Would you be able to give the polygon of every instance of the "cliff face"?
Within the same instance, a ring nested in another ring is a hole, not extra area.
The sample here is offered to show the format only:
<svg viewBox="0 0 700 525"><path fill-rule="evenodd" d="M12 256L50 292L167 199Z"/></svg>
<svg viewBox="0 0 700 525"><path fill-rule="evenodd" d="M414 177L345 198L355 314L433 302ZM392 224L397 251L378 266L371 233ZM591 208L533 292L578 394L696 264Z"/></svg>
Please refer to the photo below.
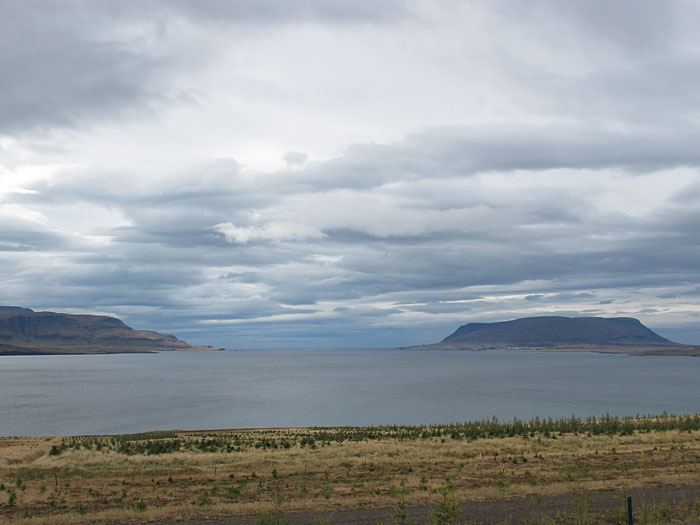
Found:
<svg viewBox="0 0 700 525"><path fill-rule="evenodd" d="M35 312L29 309L14 307L1 307L0 312L0 354L85 353L143 352L177 350L203 350L212 348L192 346L170 335L144 330L134 330L115 317L91 315L78 315L50 312Z"/></svg>

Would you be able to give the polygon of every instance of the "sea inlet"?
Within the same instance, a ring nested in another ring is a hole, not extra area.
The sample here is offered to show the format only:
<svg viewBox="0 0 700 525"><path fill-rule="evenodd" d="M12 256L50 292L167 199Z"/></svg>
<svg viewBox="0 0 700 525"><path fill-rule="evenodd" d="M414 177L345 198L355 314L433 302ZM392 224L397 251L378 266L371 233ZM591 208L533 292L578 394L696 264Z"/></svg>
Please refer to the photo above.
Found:
<svg viewBox="0 0 700 525"><path fill-rule="evenodd" d="M700 358L616 355L579 353L435 351L406 351L390 349L270 349L209 352L175 352L81 356L0 356L0 432L1 436L111 434L167 429L192 429L448 423L495 417L501 420L612 414L620 416L662 413L696 413L700 408Z"/></svg>

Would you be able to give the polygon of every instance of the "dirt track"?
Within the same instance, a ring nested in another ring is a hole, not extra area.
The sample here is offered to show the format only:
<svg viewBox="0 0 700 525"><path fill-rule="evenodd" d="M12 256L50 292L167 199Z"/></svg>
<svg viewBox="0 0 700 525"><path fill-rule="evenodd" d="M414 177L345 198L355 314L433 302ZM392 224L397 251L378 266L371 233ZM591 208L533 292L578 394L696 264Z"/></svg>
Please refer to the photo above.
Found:
<svg viewBox="0 0 700 525"><path fill-rule="evenodd" d="M469 524L502 524L541 523L568 523L581 513L572 506L571 495L542 498L538 501L532 498L474 502L466 502L461 505L460 523ZM373 509L358 509L333 512L296 514L287 516L293 524L330 523L334 525L373 524L390 520L394 512L394 508L377 508ZM629 491L633 501L633 514L636 515L635 523L640 523L639 519L642 511L642 505L659 505L665 503L671 505L687 505L696 500L700 501L700 486L680 487L655 487ZM612 515L625 506L619 494L612 492L601 492L588 494L589 511L593 523L611 523ZM228 525L235 523L242 525L253 525L259 519L255 516L241 516L222 519L186 521L194 525ZM427 523L431 506L413 506L408 508L408 522ZM687 525L700 524L700 518L694 520L681 522ZM167 522L168 525L179 522Z"/></svg>

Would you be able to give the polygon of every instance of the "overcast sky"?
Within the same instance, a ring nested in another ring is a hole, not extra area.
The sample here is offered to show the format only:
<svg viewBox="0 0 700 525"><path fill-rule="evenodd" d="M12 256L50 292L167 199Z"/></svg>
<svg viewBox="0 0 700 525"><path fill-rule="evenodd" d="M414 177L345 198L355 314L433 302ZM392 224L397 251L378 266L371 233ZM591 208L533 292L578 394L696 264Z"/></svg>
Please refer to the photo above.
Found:
<svg viewBox="0 0 700 525"><path fill-rule="evenodd" d="M438 341L463 323L550 314L636 317L659 332L681 342L700 343L700 2L677 0L485 0L477 1L325 0L125 0L0 0L0 304L70 312L116 314L131 326L173 333L193 343L232 347L275 346L394 346Z"/></svg>

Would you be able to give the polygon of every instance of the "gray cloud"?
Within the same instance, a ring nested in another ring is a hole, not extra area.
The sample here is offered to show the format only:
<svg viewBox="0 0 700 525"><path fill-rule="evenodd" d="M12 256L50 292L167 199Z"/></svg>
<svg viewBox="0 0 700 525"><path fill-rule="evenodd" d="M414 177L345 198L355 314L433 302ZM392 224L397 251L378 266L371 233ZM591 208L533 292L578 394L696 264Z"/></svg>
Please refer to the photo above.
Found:
<svg viewBox="0 0 700 525"><path fill-rule="evenodd" d="M222 20L239 24L254 22L261 23L284 23L292 21L320 20L338 23L380 23L389 21L393 22L409 13L406 2L397 0L367 1L346 2L342 0L271 0L247 1L207 0L196 2L190 2L186 0L160 3L160 8L177 10L189 17L220 23Z"/></svg>
<svg viewBox="0 0 700 525"><path fill-rule="evenodd" d="M565 34L573 31L576 39L582 33L594 37L595 41L613 45L632 55L647 54L661 48L665 48L686 16L697 14L697 6L694 2L682 1L670 5L662 0L625 0L614 2L595 0L583 3L564 3L553 0L538 0L524 2L520 0L506 0L499 2L501 8L528 21L550 21L557 24L567 24L561 29Z"/></svg>
<svg viewBox="0 0 700 525"><path fill-rule="evenodd" d="M308 160L308 155L300 152L290 151L285 154L283 158L288 167L289 168L293 168L298 167L304 164Z"/></svg>
<svg viewBox="0 0 700 525"><path fill-rule="evenodd" d="M575 179L562 182L554 167L536 161L545 170L515 168L521 164L483 156L462 175L455 167L465 153L459 148L441 147L441 130L432 137L426 132L394 146L376 146L369 161L364 148L350 148L343 158L320 163L292 174L261 174L254 183L242 174L234 161L206 163L165 178L163 184L132 187L86 184L86 175L65 173L50 185L41 182L17 198L27 205L39 206L47 211L64 205L63 195L72 203L91 202L114 208L130 221L131 225L101 232L112 239L108 245L33 246L33 250L67 249L75 253L49 281L84 298L81 304L145 306L179 310L202 304L197 317L219 319L224 324L202 325L219 333L238 333L240 323L252 334L273 323L278 331L290 330L290 322L305 324L304 338L316 327L329 337L326 327L335 323L390 327L415 314L429 316L420 322L443 326L468 319L523 313L536 303L549 312L557 304L560 311L606 313L600 306L618 304L604 297L611 290L633 302L635 288L673 286L697 281L698 211L692 202L682 206L657 201L655 209L640 216L619 213L599 214L591 204L598 192L576 193L577 177L591 177L584 172L571 172ZM232 242L213 227L225 220L246 227L263 227L270 222L285 221L323 232L320 238L279 236L243 243ZM356 166L355 152L369 168L385 175L385 182L351 188L309 183L326 173L329 179L342 180L343 166ZM426 156L416 163L437 166L434 177L428 171L401 177L402 170L385 168L402 148ZM634 168L617 174L631 187L654 174ZM657 316L660 308L639 307L633 313ZM501 288L475 294L469 290L485 286ZM600 191L610 191L605 178L597 178ZM548 149L543 138L530 154ZM496 177L504 180L492 192L488 187ZM466 145L472 136L468 129L460 142ZM130 290L140 290L139 299L129 298ZM586 151L589 143L575 144L571 146ZM495 137L488 150L498 151ZM451 130L448 144L455 140L456 130ZM505 134L504 145L514 140ZM48 285L42 278L35 285Z"/></svg>
<svg viewBox="0 0 700 525"><path fill-rule="evenodd" d="M174 104L194 103L193 93L173 88L172 81L183 68L195 72L204 61L201 53L195 61L184 51L170 44L182 21L194 25L205 23L231 28L229 35L239 36L240 28L250 25L274 25L305 22L351 24L394 22L410 14L403 1L370 2L314 1L228 1L224 0L125 2L70 0L58 3L44 0L2 2L0 6L0 68L3 72L3 81L0 85L0 135L88 126L111 119L141 119L148 115L153 116ZM203 44L202 53L212 56L220 46Z"/></svg>
<svg viewBox="0 0 700 525"><path fill-rule="evenodd" d="M439 339L464 322L546 314L638 315L645 321L685 331L695 317L700 249L700 168L697 79L696 7L689 3L638 2L574 4L540 0L469 4L401 2L7 2L0 6L0 66L6 72L0 91L0 244L5 302L33 307L116 313L135 326L173 332L200 343L233 346L277 344L408 344ZM238 155L275 161L278 168L253 167ZM337 129L347 130L338 143L315 144ZM475 19L485 26L464 30Z"/></svg>
<svg viewBox="0 0 700 525"><path fill-rule="evenodd" d="M342 157L323 164L310 167L297 177L299 188L370 188L396 181L409 181L424 178L440 178L459 177L486 171L541 170L560 168L591 169L621 167L641 172L677 166L697 166L700 162L700 155L696 146L700 136L700 130L693 128L667 130L625 131L608 129L604 126L559 125L537 126L509 125L474 128L437 128L410 135L405 141L390 145L364 144L350 147Z"/></svg>
<svg viewBox="0 0 700 525"><path fill-rule="evenodd" d="M425 153L422 162L440 167L432 179L433 193L386 190L361 187L348 196L322 184L295 186L304 192L287 194L297 183L271 188L264 176L258 185L241 179L236 163L207 163L166 179L166 185L128 189L101 184L87 185L85 176L63 176L50 186L38 185L20 198L27 203L61 206L64 196L71 202L89 201L117 208L133 224L107 232L113 239L108 250L118 249L122 259L105 258L105 266L155 265L174 260L212 267L242 265L249 280L254 276L268 287L266 294L279 303L304 304L324 300L355 298L404 290L445 289L543 279L565 279L571 275L607 276L636 283L644 276L653 274L655 279L666 279L654 269L673 267L677 276L694 274L697 214L694 207L664 211L639 219L614 215L604 220L589 213L585 197L572 195L569 186L554 187L557 176L548 174L548 185L540 183L525 193L504 188L495 193L484 191L482 183L461 177L459 172L448 173L465 153L459 148L442 147L435 136L412 136L406 144L376 148L371 163L360 150L364 162L391 181L400 180L404 185L421 187L429 172L403 178L401 169L384 168L385 159L395 159L400 148ZM287 236L238 247L211 228L225 220L247 227L262 227L269 221L292 221L324 233L324 237L312 240ZM344 165L355 165L351 148L345 158L308 168L313 174L328 172L331 180ZM488 172L518 165L484 157L478 161L481 169ZM123 272L116 274L124 281L140 287L148 274ZM162 272L172 284L192 285L175 271ZM109 284L112 271L98 271L96 284ZM331 263L322 263L308 257L315 252L329 255ZM527 174L513 174L514 180L522 179L528 188ZM414 147L421 137L432 146ZM630 185L641 175L627 174ZM302 171L297 178L309 181L307 172ZM589 295L571 293L570 297L593 298ZM266 267L273 269L268 274L257 269ZM440 201L449 194L450 205ZM242 192L250 202L239 200ZM544 139L539 150L547 151ZM363 213L350 212L359 206ZM587 143L578 146L585 152ZM377 202L366 206L362 201Z"/></svg>
<svg viewBox="0 0 700 525"><path fill-rule="evenodd" d="M148 51L141 41L114 34L112 39L100 32L107 24L109 15L96 9L81 9L80 3L26 2L3 2L0 8L0 65L4 79L0 87L0 133L15 133L38 128L67 127L78 125L84 120L100 119L144 111L162 95L156 80L164 65L162 58Z"/></svg>

